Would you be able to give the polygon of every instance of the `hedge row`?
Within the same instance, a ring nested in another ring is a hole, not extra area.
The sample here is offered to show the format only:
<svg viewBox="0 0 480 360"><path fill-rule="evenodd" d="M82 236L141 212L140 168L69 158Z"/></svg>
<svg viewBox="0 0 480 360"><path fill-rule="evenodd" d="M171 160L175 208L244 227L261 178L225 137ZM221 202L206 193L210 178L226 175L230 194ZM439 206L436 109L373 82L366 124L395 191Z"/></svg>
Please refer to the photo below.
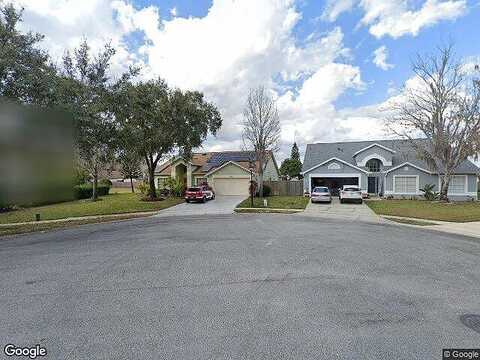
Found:
<svg viewBox="0 0 480 360"><path fill-rule="evenodd" d="M91 198L93 194L93 188L92 184L81 184L83 185L78 185L74 187L74 198L77 199L84 199ZM100 185L100 183L97 187L97 195L100 196L108 195L109 194L110 186L106 185Z"/></svg>

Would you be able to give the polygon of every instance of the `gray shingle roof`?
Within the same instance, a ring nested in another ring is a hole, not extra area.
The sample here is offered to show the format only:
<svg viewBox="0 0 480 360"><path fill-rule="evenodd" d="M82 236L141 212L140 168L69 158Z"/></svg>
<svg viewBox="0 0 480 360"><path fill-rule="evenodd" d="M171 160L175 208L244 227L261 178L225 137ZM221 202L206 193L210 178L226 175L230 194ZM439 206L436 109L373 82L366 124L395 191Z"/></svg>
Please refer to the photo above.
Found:
<svg viewBox="0 0 480 360"><path fill-rule="evenodd" d="M376 143L396 151L393 155L391 167L386 167L386 169L398 166L403 163L408 162L425 169L429 169L428 165L423 161L417 158L416 152L408 141L404 140L377 140L373 141L342 142L330 143L323 143L307 144L302 171L306 171L319 164L334 157L356 166L356 162L353 155L360 150ZM478 174L480 169L470 161L466 159L456 170L457 173L470 174Z"/></svg>
<svg viewBox="0 0 480 360"><path fill-rule="evenodd" d="M256 161L255 151L227 151L225 152L219 152L213 153L209 160L203 166L201 170L207 172L214 168L218 167L229 161L240 162Z"/></svg>

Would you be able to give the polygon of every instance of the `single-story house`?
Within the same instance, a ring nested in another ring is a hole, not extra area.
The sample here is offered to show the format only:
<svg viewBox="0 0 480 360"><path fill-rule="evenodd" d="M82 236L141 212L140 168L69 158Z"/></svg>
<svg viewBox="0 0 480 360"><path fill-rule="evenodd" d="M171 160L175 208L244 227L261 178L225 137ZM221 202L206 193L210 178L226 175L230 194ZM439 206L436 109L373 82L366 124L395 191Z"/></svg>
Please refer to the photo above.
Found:
<svg viewBox="0 0 480 360"><path fill-rule="evenodd" d="M179 179L188 187L194 186L207 183L213 188L217 195L248 195L251 174L255 180L259 167L259 163L256 158L255 152L251 151L226 151L220 152L193 153L190 161L178 156L158 166L155 175L155 181L158 188L163 188L163 182L169 177L173 177ZM269 152L267 163L264 172L264 180L270 180L274 181L279 179L279 170L273 153ZM252 175L250 169L250 164L252 164Z"/></svg>
<svg viewBox="0 0 480 360"><path fill-rule="evenodd" d="M435 192L440 190L440 178L438 174L430 169L426 162L419 159L415 150L410 142L406 140L382 140L376 141L341 142L331 143L316 143L307 145L302 171L305 191L310 191L316 186L327 186L335 191L345 185L358 185L365 193L402 198L420 197L424 194L419 190L429 183L435 185ZM467 159L455 170L455 174L450 182L448 196L453 200L477 200L478 180L479 168Z"/></svg>

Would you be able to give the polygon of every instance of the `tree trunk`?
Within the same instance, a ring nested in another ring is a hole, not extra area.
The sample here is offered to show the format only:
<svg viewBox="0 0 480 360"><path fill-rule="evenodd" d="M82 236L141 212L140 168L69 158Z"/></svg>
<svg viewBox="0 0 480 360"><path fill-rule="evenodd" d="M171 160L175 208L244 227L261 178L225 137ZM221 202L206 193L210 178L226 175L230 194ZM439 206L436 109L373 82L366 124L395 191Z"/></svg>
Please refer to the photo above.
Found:
<svg viewBox="0 0 480 360"><path fill-rule="evenodd" d="M258 179L259 197L262 198L263 198L263 172L264 171L260 170L258 175Z"/></svg>
<svg viewBox="0 0 480 360"><path fill-rule="evenodd" d="M441 176L441 184L439 197L440 201L444 201L447 202L449 201L448 196L448 190L450 179L451 176L449 174L445 174Z"/></svg>
<svg viewBox="0 0 480 360"><path fill-rule="evenodd" d="M148 178L149 184L149 198L152 200L156 199L156 190L154 178L154 173L155 167L152 166L152 167L148 169L148 174L149 180Z"/></svg>
<svg viewBox="0 0 480 360"><path fill-rule="evenodd" d="M132 177L130 177L131 192L134 193L134 190L133 181Z"/></svg>
<svg viewBox="0 0 480 360"><path fill-rule="evenodd" d="M95 171L93 175L93 179L92 194L92 201L96 201L98 197L97 193L98 177L98 173Z"/></svg>

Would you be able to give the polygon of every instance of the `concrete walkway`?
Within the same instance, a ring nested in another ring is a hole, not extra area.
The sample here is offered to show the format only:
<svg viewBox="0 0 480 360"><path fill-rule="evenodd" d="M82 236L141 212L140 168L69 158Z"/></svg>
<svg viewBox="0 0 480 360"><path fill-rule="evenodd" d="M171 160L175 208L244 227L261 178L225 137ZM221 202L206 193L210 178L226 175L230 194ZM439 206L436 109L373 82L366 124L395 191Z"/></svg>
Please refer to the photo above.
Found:
<svg viewBox="0 0 480 360"><path fill-rule="evenodd" d="M246 198L246 196L216 196L216 198L205 203L183 203L163 210L154 216L155 217L182 216L199 215L233 214L236 206Z"/></svg>
<svg viewBox="0 0 480 360"><path fill-rule="evenodd" d="M360 204L348 203L341 204L338 198L334 197L331 204L323 203L313 203L310 201L302 215L315 217L319 217L350 220L355 221L372 222L376 223L385 222L385 220L376 214L364 203Z"/></svg>

